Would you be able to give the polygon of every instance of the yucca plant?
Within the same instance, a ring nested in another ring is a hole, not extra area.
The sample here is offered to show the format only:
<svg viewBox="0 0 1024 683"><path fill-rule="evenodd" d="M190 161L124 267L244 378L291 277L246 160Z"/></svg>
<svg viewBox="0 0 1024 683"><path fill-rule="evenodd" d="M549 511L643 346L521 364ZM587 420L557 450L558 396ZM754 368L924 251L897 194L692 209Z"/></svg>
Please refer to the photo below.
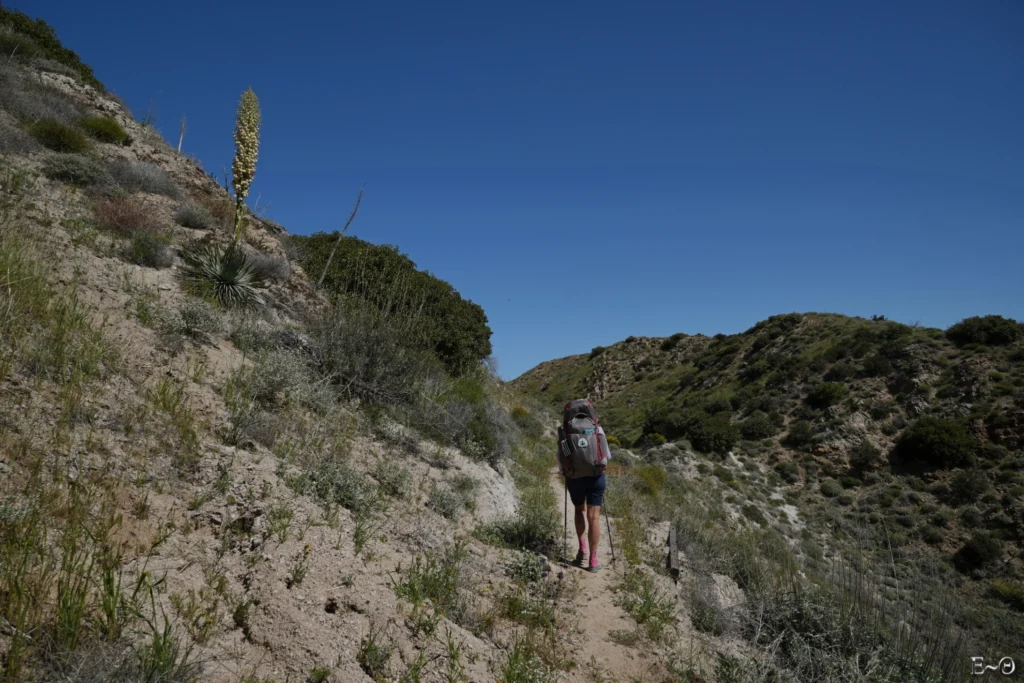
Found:
<svg viewBox="0 0 1024 683"><path fill-rule="evenodd" d="M186 249L182 255L185 264L184 277L201 295L210 295L227 308L248 308L265 303L259 289L263 281L255 264L248 254L234 243L226 247L218 245L202 245Z"/></svg>
<svg viewBox="0 0 1024 683"><path fill-rule="evenodd" d="M236 205L234 229L234 243L237 244L240 236L245 199L254 178L259 145L259 131L261 120L259 102L253 90L249 88L243 93L238 107L234 134L235 154L232 166L232 181Z"/></svg>

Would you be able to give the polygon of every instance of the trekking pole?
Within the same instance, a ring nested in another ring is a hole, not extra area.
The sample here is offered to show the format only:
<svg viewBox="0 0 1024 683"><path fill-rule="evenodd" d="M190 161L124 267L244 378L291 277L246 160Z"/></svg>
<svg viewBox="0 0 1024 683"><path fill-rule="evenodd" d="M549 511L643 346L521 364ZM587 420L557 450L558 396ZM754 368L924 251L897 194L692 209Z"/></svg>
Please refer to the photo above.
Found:
<svg viewBox="0 0 1024 683"><path fill-rule="evenodd" d="M568 533L567 528L568 494L567 487L567 480L563 478L564 499L563 530L563 552L562 557L563 561L567 561L567 555L568 551L567 540Z"/></svg>
<svg viewBox="0 0 1024 683"><path fill-rule="evenodd" d="M606 511L605 516L608 535L609 544L611 552L612 558L612 563L615 564L615 555L609 516Z"/></svg>

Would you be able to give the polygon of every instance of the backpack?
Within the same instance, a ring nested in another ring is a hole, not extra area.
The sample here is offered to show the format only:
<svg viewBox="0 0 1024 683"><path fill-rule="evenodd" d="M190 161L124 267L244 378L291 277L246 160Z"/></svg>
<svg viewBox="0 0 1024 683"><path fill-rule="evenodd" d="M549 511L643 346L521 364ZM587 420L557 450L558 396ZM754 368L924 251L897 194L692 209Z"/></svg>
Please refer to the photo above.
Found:
<svg viewBox="0 0 1024 683"><path fill-rule="evenodd" d="M582 399L568 402L563 411L563 423L558 429L558 456L561 473L568 478L576 478L598 476L603 472L610 455L607 443L599 431L598 419L596 410L590 401Z"/></svg>

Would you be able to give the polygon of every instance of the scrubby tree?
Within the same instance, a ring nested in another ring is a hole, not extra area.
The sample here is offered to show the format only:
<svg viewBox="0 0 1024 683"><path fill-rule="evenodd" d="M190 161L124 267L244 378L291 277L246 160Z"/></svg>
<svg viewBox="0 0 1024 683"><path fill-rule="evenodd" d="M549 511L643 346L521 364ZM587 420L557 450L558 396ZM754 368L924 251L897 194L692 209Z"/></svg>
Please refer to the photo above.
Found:
<svg viewBox="0 0 1024 683"><path fill-rule="evenodd" d="M881 451L869 441L864 439L850 452L849 459L851 468L856 471L866 471L874 467L881 459Z"/></svg>
<svg viewBox="0 0 1024 683"><path fill-rule="evenodd" d="M976 441L960 423L933 416L926 416L921 418L907 428L898 438L896 444L896 454L902 462L941 468L968 465L973 461L977 446Z"/></svg>
<svg viewBox="0 0 1024 683"><path fill-rule="evenodd" d="M735 445L739 438L739 430L725 414L708 415L707 413L700 413L692 418L686 426L686 436L697 451L706 453L725 454Z"/></svg>
<svg viewBox="0 0 1024 683"><path fill-rule="evenodd" d="M987 532L979 531L972 536L957 552L954 556L954 562L958 569L964 572L968 572L982 568L995 562L1002 556L1002 543L996 538Z"/></svg>
<svg viewBox="0 0 1024 683"><path fill-rule="evenodd" d="M783 444L792 448L801 448L811 443L814 436L814 430L812 425L808 422L804 420L797 420L790 425L787 433L782 442Z"/></svg>
<svg viewBox="0 0 1024 683"><path fill-rule="evenodd" d="M751 416L744 420L740 427L740 431L743 438L749 440L760 440L769 438L775 435L777 428L768 415L760 411L755 411Z"/></svg>
<svg viewBox="0 0 1024 683"><path fill-rule="evenodd" d="M992 346L1007 345L1012 343L1024 336L1021 325L1017 321L998 315L986 315L967 318L949 327L945 333L947 338L959 347L974 343Z"/></svg>
<svg viewBox="0 0 1024 683"><path fill-rule="evenodd" d="M338 233L319 233L309 236L295 236L293 240L301 252L300 265L309 273L323 273L332 252L337 249L323 277L323 288L330 295L343 298L350 297L368 304L385 317L411 320L402 342L408 346L433 352L451 374L461 374L492 354L491 333L486 315L480 306L463 298L450 284L426 272L418 270L415 263L394 246L372 244L354 237L339 237Z"/></svg>
<svg viewBox="0 0 1024 683"><path fill-rule="evenodd" d="M846 385L838 382L823 382L812 389L807 398L807 403L813 407L822 408L826 408L839 402L849 395L850 391Z"/></svg>

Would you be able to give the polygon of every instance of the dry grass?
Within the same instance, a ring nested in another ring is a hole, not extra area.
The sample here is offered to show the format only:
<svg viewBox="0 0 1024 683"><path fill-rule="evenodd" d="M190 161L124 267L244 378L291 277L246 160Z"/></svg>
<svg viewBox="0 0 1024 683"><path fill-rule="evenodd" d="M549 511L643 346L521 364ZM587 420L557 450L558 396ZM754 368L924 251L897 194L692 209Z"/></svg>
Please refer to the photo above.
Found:
<svg viewBox="0 0 1024 683"><path fill-rule="evenodd" d="M181 191L167 172L155 164L147 162L135 162L127 160L118 160L110 165L110 172L118 186L125 192L131 193L142 192L167 196L173 198L180 196Z"/></svg>
<svg viewBox="0 0 1024 683"><path fill-rule="evenodd" d="M20 128L10 125L0 119L0 154L14 154L25 155L42 149L41 145L30 135Z"/></svg>
<svg viewBox="0 0 1024 683"><path fill-rule="evenodd" d="M209 210L201 204L191 203L185 203L178 207L174 213L174 219L178 224L190 229L201 230L208 230L214 227L214 219Z"/></svg>
<svg viewBox="0 0 1024 683"><path fill-rule="evenodd" d="M142 200L136 198L123 196L101 199L94 205L94 217L101 228L123 237L130 237L141 232L155 232L157 227L152 217L152 209Z"/></svg>
<svg viewBox="0 0 1024 683"><path fill-rule="evenodd" d="M82 118L82 112L68 95L54 88L40 84L30 79L22 72L8 64L0 63L0 108L6 111L15 118L26 123L32 123L43 120L51 120L67 126L75 125Z"/></svg>

